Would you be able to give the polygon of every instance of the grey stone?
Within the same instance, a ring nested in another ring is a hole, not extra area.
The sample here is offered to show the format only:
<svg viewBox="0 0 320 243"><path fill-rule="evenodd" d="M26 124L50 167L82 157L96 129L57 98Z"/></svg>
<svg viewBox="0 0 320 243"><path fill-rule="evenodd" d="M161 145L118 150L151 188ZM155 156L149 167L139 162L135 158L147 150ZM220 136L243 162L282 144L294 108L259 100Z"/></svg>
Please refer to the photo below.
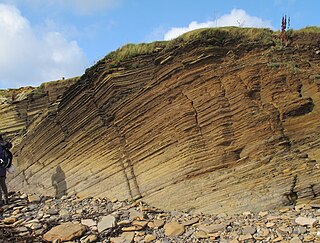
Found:
<svg viewBox="0 0 320 243"><path fill-rule="evenodd" d="M294 234L299 234L297 235L302 234L303 234L307 232L307 229L306 228L302 226L297 226L299 227L295 227L293 231Z"/></svg>
<svg viewBox="0 0 320 243"><path fill-rule="evenodd" d="M251 226L247 226L243 228L242 232L244 235L249 234L253 235L254 234L256 233L256 227Z"/></svg>
<svg viewBox="0 0 320 243"><path fill-rule="evenodd" d="M316 218L302 217L301 216L297 218L296 217L295 222L298 224L304 226L308 225L309 226L313 226L317 223L317 219Z"/></svg>
<svg viewBox="0 0 320 243"><path fill-rule="evenodd" d="M115 217L111 215L109 215L102 217L102 218L98 223L97 228L98 226L98 232L100 233L107 229L112 228L114 227L116 223L116 219Z"/></svg>
<svg viewBox="0 0 320 243"><path fill-rule="evenodd" d="M290 241L290 243L302 243L302 241L297 237L293 237Z"/></svg>

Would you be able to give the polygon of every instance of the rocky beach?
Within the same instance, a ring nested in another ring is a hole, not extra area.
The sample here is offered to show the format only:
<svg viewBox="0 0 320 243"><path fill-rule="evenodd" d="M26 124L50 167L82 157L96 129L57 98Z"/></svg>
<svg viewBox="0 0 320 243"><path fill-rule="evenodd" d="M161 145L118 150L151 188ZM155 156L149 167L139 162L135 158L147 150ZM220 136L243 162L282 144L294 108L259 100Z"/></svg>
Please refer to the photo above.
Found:
<svg viewBox="0 0 320 243"><path fill-rule="evenodd" d="M226 243L249 242L279 242L283 243L320 242L320 202L316 200L309 203L282 207L274 210L255 212L246 211L240 214L230 215L224 213L218 214L196 214L191 212L164 211L146 204L141 200L120 202L115 199L111 200L104 198L85 198L81 199L74 196L64 196L60 199L52 197L18 193L12 192L10 196L10 204L2 207L0 217L0 242L6 243L11 242L79 242L83 243L96 242L112 242L116 243L145 242L167 243L172 242L217 242Z"/></svg>

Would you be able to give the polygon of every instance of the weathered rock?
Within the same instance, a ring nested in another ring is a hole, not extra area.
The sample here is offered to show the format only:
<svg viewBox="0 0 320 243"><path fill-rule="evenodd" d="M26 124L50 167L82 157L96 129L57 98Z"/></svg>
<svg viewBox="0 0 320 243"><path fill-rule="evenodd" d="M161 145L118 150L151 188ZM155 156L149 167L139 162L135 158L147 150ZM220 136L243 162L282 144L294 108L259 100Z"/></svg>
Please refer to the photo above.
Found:
<svg viewBox="0 0 320 243"><path fill-rule="evenodd" d="M89 227L96 226L97 224L94 220L90 219L81 219L81 224L82 224Z"/></svg>
<svg viewBox="0 0 320 243"><path fill-rule="evenodd" d="M134 238L135 233L133 232L125 232L123 233L122 233L120 237L114 237L110 238L110 242L113 243L132 243Z"/></svg>
<svg viewBox="0 0 320 243"><path fill-rule="evenodd" d="M141 230L144 228L140 226L130 226L128 227L124 227L123 226L122 231L126 232L135 231Z"/></svg>
<svg viewBox="0 0 320 243"><path fill-rule="evenodd" d="M50 215L56 215L60 212L58 210L54 208L51 208L47 210L46 213Z"/></svg>
<svg viewBox="0 0 320 243"><path fill-rule="evenodd" d="M303 240L306 242L309 242L314 240L315 238L315 237L311 235L306 235L308 236L305 236Z"/></svg>
<svg viewBox="0 0 320 243"><path fill-rule="evenodd" d="M289 243L302 243L302 241L298 238L300 237L292 237L294 238L290 239Z"/></svg>
<svg viewBox="0 0 320 243"><path fill-rule="evenodd" d="M155 227L159 227L158 228L162 227L165 223L165 221L164 220L156 219L157 220L153 220L155 221L153 222Z"/></svg>
<svg viewBox="0 0 320 243"><path fill-rule="evenodd" d="M189 226L199 222L199 218L193 218L184 222L183 223L184 226Z"/></svg>
<svg viewBox="0 0 320 243"><path fill-rule="evenodd" d="M44 233L43 239L51 242L57 239L61 239L59 240L64 241L72 240L78 238L82 236L86 230L86 228L82 225L77 223L73 223L67 222L53 228L45 234Z"/></svg>
<svg viewBox="0 0 320 243"><path fill-rule="evenodd" d="M315 200L311 202L310 205L312 208L320 208L320 200Z"/></svg>
<svg viewBox="0 0 320 243"><path fill-rule="evenodd" d="M263 237L267 237L270 233L268 229L262 228L264 229L260 229L258 232L258 235Z"/></svg>
<svg viewBox="0 0 320 243"><path fill-rule="evenodd" d="M28 195L28 199L29 203L35 203L40 202L41 198L39 195Z"/></svg>
<svg viewBox="0 0 320 243"><path fill-rule="evenodd" d="M147 234L144 239L144 242L151 242L157 239L157 237L155 235L151 234Z"/></svg>
<svg viewBox="0 0 320 243"><path fill-rule="evenodd" d="M283 240L283 237L281 236L279 236L275 238L271 241L274 242L279 242Z"/></svg>
<svg viewBox="0 0 320 243"><path fill-rule="evenodd" d="M96 242L97 240L97 236L95 235L89 235L84 237L83 236L80 240L80 243L89 243Z"/></svg>
<svg viewBox="0 0 320 243"><path fill-rule="evenodd" d="M135 219L142 220L144 219L144 213L141 211L135 209L131 209L129 211L131 221L132 220L137 220Z"/></svg>
<svg viewBox="0 0 320 243"><path fill-rule="evenodd" d="M194 233L195 238L200 239L204 239L209 238L208 234L206 232L202 231L198 231Z"/></svg>
<svg viewBox="0 0 320 243"><path fill-rule="evenodd" d="M213 224L209 225L199 225L197 226L199 230L203 231L207 233L213 233L221 231L224 231L226 229L226 225L224 224Z"/></svg>
<svg viewBox="0 0 320 243"><path fill-rule="evenodd" d="M164 225L165 235L170 237L174 236L178 236L183 234L185 232L185 228L184 225L180 224L176 222L169 222L171 223L167 223Z"/></svg>
<svg viewBox="0 0 320 243"><path fill-rule="evenodd" d="M254 234L256 233L256 227L251 226L247 226L243 228L242 232L244 235L249 234L253 235Z"/></svg>
<svg viewBox="0 0 320 243"><path fill-rule="evenodd" d="M36 230L42 228L42 224L40 223L28 223L30 224L26 224L26 226L34 230Z"/></svg>
<svg viewBox="0 0 320 243"><path fill-rule="evenodd" d="M137 227L145 228L147 226L148 222L149 221L133 221L132 224L134 226L139 226Z"/></svg>
<svg viewBox="0 0 320 243"><path fill-rule="evenodd" d="M70 215L70 212L69 211L65 209L61 209L59 212L59 214L62 218L63 217Z"/></svg>
<svg viewBox="0 0 320 243"><path fill-rule="evenodd" d="M4 218L3 221L5 224L12 224L16 222L17 220L17 219L13 217L8 217L10 218Z"/></svg>
<svg viewBox="0 0 320 243"><path fill-rule="evenodd" d="M300 225L305 226L313 226L317 223L317 219L315 218L301 217L299 217L295 219L295 222Z"/></svg>
<svg viewBox="0 0 320 243"><path fill-rule="evenodd" d="M246 235L241 235L239 236L239 240L242 241L248 240L253 238L251 234L244 234Z"/></svg>
<svg viewBox="0 0 320 243"><path fill-rule="evenodd" d="M276 224L273 222L268 222L266 225L267 228L270 228L274 226Z"/></svg>
<svg viewBox="0 0 320 243"><path fill-rule="evenodd" d="M294 234L299 234L297 235L303 234L307 232L307 229L305 227L299 226L300 227L295 227L293 231Z"/></svg>
<svg viewBox="0 0 320 243"><path fill-rule="evenodd" d="M261 212L260 211L258 215L261 217L264 217L268 215L268 212L264 211Z"/></svg>
<svg viewBox="0 0 320 243"><path fill-rule="evenodd" d="M98 232L102 232L107 229L114 227L116 223L116 219L115 217L111 215L109 215L102 217L102 218L98 223L97 228L98 226Z"/></svg>

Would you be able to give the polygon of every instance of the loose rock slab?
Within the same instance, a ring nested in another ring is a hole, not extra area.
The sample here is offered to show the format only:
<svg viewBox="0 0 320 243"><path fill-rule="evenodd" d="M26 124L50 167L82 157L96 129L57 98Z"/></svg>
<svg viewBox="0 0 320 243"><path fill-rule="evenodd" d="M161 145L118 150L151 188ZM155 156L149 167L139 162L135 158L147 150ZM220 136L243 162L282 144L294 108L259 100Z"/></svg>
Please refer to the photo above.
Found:
<svg viewBox="0 0 320 243"><path fill-rule="evenodd" d="M99 221L98 226L98 231L99 233L107 229L114 227L115 225L116 220L114 216L110 215L106 215L108 216L105 216Z"/></svg>
<svg viewBox="0 0 320 243"><path fill-rule="evenodd" d="M47 241L52 242L55 240L67 241L75 239L82 236L85 232L86 231L86 227L78 223L75 223L67 222L53 228L49 231L43 236L43 239Z"/></svg>
<svg viewBox="0 0 320 243"><path fill-rule="evenodd" d="M172 222L165 224L164 228L165 232L165 235L170 237L175 236L179 236L183 234L185 230L185 226L176 222Z"/></svg>
<svg viewBox="0 0 320 243"><path fill-rule="evenodd" d="M317 219L315 218L299 217L297 218L296 218L295 222L300 225L304 226L308 225L309 226L313 226L317 223Z"/></svg>

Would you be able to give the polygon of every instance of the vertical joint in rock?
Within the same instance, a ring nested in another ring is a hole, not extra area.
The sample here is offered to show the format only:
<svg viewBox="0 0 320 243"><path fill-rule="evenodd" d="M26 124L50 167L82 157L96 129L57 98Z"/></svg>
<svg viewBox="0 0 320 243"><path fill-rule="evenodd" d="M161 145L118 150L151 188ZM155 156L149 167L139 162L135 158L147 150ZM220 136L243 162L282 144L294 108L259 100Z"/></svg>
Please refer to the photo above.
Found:
<svg viewBox="0 0 320 243"><path fill-rule="evenodd" d="M195 120L197 129L198 128L201 135L202 136L203 136L201 127L199 123L198 113L196 108L195 108L193 100L191 100L183 91L182 93L190 103L193 110L195 114Z"/></svg>
<svg viewBox="0 0 320 243"><path fill-rule="evenodd" d="M290 191L287 193L285 193L286 198L287 198L289 206L290 205L296 205L296 204L298 197L297 193L295 189L297 182L297 176L296 174L293 178L292 185L291 183Z"/></svg>
<svg viewBox="0 0 320 243"><path fill-rule="evenodd" d="M311 183L310 187L312 194L313 198L316 198L317 196L317 194L314 188L314 185L312 184Z"/></svg>
<svg viewBox="0 0 320 243"><path fill-rule="evenodd" d="M113 127L114 127L119 139L122 153L121 157L119 159L120 165L124 174L129 193L132 200L139 197L140 198L142 197L139 186L137 181L132 163L132 162L126 149L126 141L124 135L122 135L118 126L113 122Z"/></svg>

